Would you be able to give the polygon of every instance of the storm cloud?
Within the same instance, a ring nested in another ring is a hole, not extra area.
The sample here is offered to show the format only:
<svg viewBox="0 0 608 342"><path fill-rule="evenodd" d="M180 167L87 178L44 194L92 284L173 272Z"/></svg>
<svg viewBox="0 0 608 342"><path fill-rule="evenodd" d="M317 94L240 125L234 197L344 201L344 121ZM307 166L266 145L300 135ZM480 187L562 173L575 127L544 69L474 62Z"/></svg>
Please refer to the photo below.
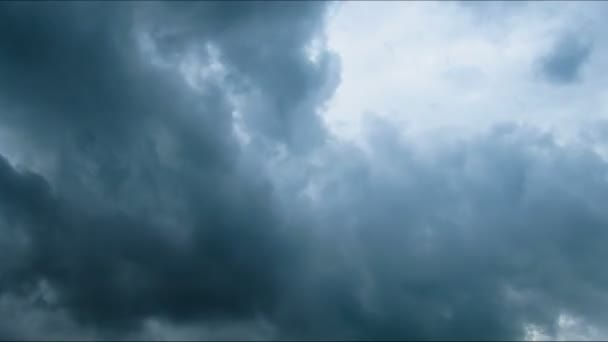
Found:
<svg viewBox="0 0 608 342"><path fill-rule="evenodd" d="M421 140L389 119L367 114L358 143L336 137L324 116L341 86L341 57L328 47L327 24L337 4L326 2L19 2L0 2L0 339L452 339L519 339L561 335L566 320L592 339L608 318L608 276L603 272L608 240L608 164L599 147L607 139L604 120L577 132L578 142L565 144L552 130L520 122L499 122L468 136L437 134ZM563 42L543 66L561 82L573 82L592 49Z"/></svg>

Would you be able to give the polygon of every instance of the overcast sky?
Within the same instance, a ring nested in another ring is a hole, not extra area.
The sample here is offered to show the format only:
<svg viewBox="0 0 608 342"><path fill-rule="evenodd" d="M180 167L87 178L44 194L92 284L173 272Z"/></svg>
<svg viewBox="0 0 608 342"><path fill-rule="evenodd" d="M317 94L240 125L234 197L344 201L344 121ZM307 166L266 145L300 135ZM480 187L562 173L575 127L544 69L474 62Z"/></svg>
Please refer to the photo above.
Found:
<svg viewBox="0 0 608 342"><path fill-rule="evenodd" d="M608 209L608 71L607 2L361 2L142 2L1 2L0 7L0 339L200 339L357 339L477 340L608 339Z"/></svg>

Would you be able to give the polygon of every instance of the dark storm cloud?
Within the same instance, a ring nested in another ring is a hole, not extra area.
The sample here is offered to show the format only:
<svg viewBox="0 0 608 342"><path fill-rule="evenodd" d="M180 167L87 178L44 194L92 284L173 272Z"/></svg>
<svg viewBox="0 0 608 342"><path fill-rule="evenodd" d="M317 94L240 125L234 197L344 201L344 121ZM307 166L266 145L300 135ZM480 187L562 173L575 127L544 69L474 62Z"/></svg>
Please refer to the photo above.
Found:
<svg viewBox="0 0 608 342"><path fill-rule="evenodd" d="M556 41L550 52L540 60L540 66L543 77L552 82L559 84L567 84L580 80L580 70L589 58L592 51L592 45L581 37L573 34L567 34Z"/></svg>
<svg viewBox="0 0 608 342"><path fill-rule="evenodd" d="M232 107L227 98L226 84L210 83L203 92L192 90L175 70L153 66L137 47L138 29L145 24L162 26L164 18L145 14L156 6L165 6L163 13L199 13L190 24L194 34L184 41L183 49L208 41L220 47L225 65L234 68L230 77L244 78L266 92L291 91L280 96L288 101L281 106L298 107L300 93L310 97L325 80L311 74L318 73L301 48L322 13L324 4L182 3L167 4L74 2L56 3L4 2L0 5L1 123L18 134L31 153L52 158L45 180L41 175L17 172L2 158L2 190L3 243L12 257L2 271L3 287L8 293L23 293L43 279L57 292L58 300L80 323L105 329L128 328L151 316L178 320L200 318L211 320L245 319L269 310L280 292L283 278L297 262L293 258L296 248L283 236L280 219L273 208L271 186L254 167L240 163L238 146L232 131ZM266 80L257 68L270 63L276 67L293 69L292 75L283 71ZM308 123L318 126L313 107L304 108ZM280 108L267 116L283 115L283 119L290 121L288 108ZM268 39L265 55L256 56L258 43ZM253 40L242 40L241 35L258 30ZM289 143L292 131L285 135L273 138ZM287 36L272 38L279 30ZM136 21L143 15L151 21ZM211 21L209 28L197 26Z"/></svg>
<svg viewBox="0 0 608 342"><path fill-rule="evenodd" d="M116 327L131 324L148 315L165 315L171 318L188 318L198 316L236 317L251 315L255 309L262 309L271 302L280 282L279 274L282 267L276 264L289 259L290 253L275 240L281 240L272 215L266 207L264 192L228 176L229 184L215 176L216 185L192 183L192 195L182 195L197 204L197 208L188 208L186 224L191 224L193 231L187 231L188 241L176 239L179 227L160 227L146 216L129 214L121 210L105 210L91 207L86 198L81 198L79 203L69 203L56 197L42 177L28 173L17 173L3 159L0 184L2 191L1 203L4 230L20 229L26 243L19 245L21 235L12 234L12 239L2 242L12 248L22 247L5 258L20 264L3 267L2 288L20 293L31 288L41 279L49 281L58 292L60 302L71 310L84 322ZM206 204L201 196L208 196L209 192L216 203Z"/></svg>
<svg viewBox="0 0 608 342"><path fill-rule="evenodd" d="M252 93L261 98L263 103L250 107L245 119L252 129L253 133L284 142L299 152L321 143L324 135L317 112L318 107L327 99L336 83L335 69L337 61L335 57L326 51L321 51L318 62L312 63L308 60L307 49L315 38L322 38L325 2L277 2L271 4L253 1L233 2L210 2L195 5L164 3L157 6L150 6L144 10L144 21L150 29L158 44L173 54L185 53L188 48L201 48L205 44L211 44L220 50L223 62L230 74L229 84L238 89L238 93Z"/></svg>
<svg viewBox="0 0 608 342"><path fill-rule="evenodd" d="M338 151L348 163L332 155L331 164L318 173L321 203L314 211L315 217L323 217L318 247L322 263L312 266L317 277L310 277L293 306L298 308L285 324L303 336L335 338L496 339L523 338L522 324L533 323L550 329L561 310L582 316L599 323L606 317L597 306L606 302L606 278L601 271L606 252L600 247L608 238L608 217L600 205L608 198L607 164L586 148L559 148L551 137L520 127L506 125L473 140L442 149L431 159L418 159L415 150L400 142L391 128L381 126L371 129L374 153L370 157L348 150Z"/></svg>
<svg viewBox="0 0 608 342"><path fill-rule="evenodd" d="M368 152L328 139L317 114L337 82L335 57L323 49L316 62L308 59L307 47L323 31L324 2L116 2L0 3L0 124L18 136L25 152L49 161L39 173L0 157L0 338L162 338L168 336L250 338L521 339L524 324L533 323L550 330L563 310L597 324L605 320L607 278L602 271L606 253L608 216L600 205L608 200L607 163L587 146L560 147L551 136L527 127L504 125L469 140L443 144L423 153L386 122L367 122ZM174 66L188 56L197 56L202 64L212 61L214 48L226 73L196 89L187 84ZM240 109L252 143L241 147L232 131L234 109ZM153 57L141 51L139 42L146 34L155 48ZM282 158L269 153L279 144L288 151ZM300 195L307 188L314 199ZM601 130L591 138L602 140Z"/></svg>

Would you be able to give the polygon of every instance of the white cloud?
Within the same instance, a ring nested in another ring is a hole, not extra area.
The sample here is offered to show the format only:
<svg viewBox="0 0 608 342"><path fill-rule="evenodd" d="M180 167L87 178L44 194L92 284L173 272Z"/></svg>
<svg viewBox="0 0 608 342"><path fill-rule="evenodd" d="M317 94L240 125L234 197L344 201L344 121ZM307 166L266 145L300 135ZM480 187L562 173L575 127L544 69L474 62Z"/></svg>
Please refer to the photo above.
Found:
<svg viewBox="0 0 608 342"><path fill-rule="evenodd" d="M555 332L551 334L545 331L540 327L533 324L526 325L526 340L533 341L594 341L605 340L608 338L608 334L604 331L587 323L584 319L565 313L560 313L556 320Z"/></svg>
<svg viewBox="0 0 608 342"><path fill-rule="evenodd" d="M342 4L329 23L328 34L329 46L342 57L342 82L331 104L325 119L333 131L344 137L356 137L360 131L362 113L370 113L389 118L394 124L399 122L413 135L430 130L447 129L453 134L467 134L500 122L509 121L531 124L556 131L562 139L573 138L572 128L608 117L605 82L598 71L603 69L606 49L601 43L601 28L598 18L602 4L560 3L501 4L500 12L480 3L397 2L348 2ZM538 62L564 34L572 33L583 38L595 40L590 58L580 69L581 81L570 85L557 85L538 78Z"/></svg>

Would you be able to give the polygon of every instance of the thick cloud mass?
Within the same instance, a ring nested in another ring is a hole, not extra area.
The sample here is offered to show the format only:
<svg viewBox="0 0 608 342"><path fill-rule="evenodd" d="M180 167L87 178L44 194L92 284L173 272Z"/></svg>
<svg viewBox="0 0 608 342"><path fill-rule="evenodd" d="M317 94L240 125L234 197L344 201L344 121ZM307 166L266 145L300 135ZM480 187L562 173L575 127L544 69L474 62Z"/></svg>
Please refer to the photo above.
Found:
<svg viewBox="0 0 608 342"><path fill-rule="evenodd" d="M32 153L52 159L47 178L14 170L2 159L2 208L7 232L18 229L28 243L19 250L13 241L3 242L20 256L3 274L5 291L21 291L44 278L57 293L58 302L85 324L111 328L126 328L151 315L173 319L220 319L245 318L270 310L293 263L291 241L282 237L280 218L274 213L269 182L256 174L256 167L240 165L238 146L232 132L232 107L224 84L210 84L203 92L194 91L175 71L153 66L138 49L135 17L151 10L135 3L2 3L2 54L3 123L19 134ZM273 19L276 15L240 8L233 4L202 3L187 11L201 11L197 21L241 11L238 21ZM296 60L298 46L281 46L278 40L272 48L295 55L283 62L307 72L305 59ZM263 82L255 66L244 66L233 77L251 77L253 83ZM241 48L246 55L253 47L228 37L219 39L219 43ZM233 29L235 23L216 24L217 35ZM296 30L292 36L294 42L307 35ZM312 8L301 16L319 16ZM241 54L234 55L234 66L239 66ZM184 4L163 10L178 12ZM203 42L216 40L202 36Z"/></svg>
<svg viewBox="0 0 608 342"><path fill-rule="evenodd" d="M601 128L585 133L578 144L560 145L551 133L530 126L506 123L465 139L440 139L423 149L386 120L368 119L362 147L335 139L325 128L321 115L338 82L339 62L324 46L323 27L330 4L323 2L246 2L0 2L0 133L9 132L0 154L0 339L202 339L359 338L438 339L518 339L529 337L530 329L552 335L560 328L562 317L575 317L592 326L602 326L608 318L608 279L603 266L608 257L608 214L603 206L608 200L608 165L592 145L607 138ZM545 62L545 70L563 83L574 80L591 49L577 45L572 52L566 41Z"/></svg>

